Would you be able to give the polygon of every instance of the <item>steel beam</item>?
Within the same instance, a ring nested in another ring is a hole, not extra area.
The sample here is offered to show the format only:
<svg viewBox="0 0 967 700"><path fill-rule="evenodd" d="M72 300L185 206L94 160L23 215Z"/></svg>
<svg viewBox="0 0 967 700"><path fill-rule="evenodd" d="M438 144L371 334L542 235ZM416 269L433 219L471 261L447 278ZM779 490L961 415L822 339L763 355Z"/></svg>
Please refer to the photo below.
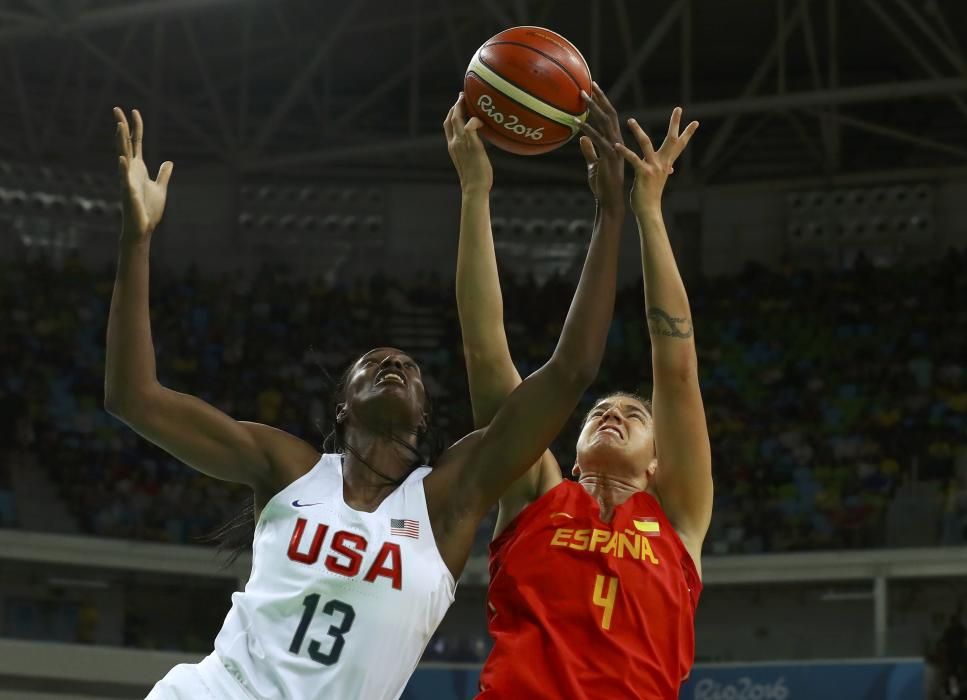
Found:
<svg viewBox="0 0 967 700"><path fill-rule="evenodd" d="M948 46L963 59L963 50L951 28L951 24L947 20L942 9L936 0L926 0L926 11L933 16L938 28L945 35Z"/></svg>
<svg viewBox="0 0 967 700"><path fill-rule="evenodd" d="M105 112L101 114L100 109L108 103L109 98L114 92L119 77L117 72L110 72L103 81L96 100L92 102L87 121L79 140L88 148L96 132L98 125L104 126L109 115ZM119 65L124 65L124 58L127 50L138 34L141 28L140 24L134 23L125 30L116 53L115 61ZM130 105L118 105L125 108Z"/></svg>
<svg viewBox="0 0 967 700"><path fill-rule="evenodd" d="M236 143L244 143L247 127L247 119L249 103L250 71L250 52L255 10L254 3L245 9L242 20L240 42L241 48L239 77L239 88L237 98L237 131Z"/></svg>
<svg viewBox="0 0 967 700"><path fill-rule="evenodd" d="M878 0L864 0L867 7L907 50L915 60L923 68L926 73L935 78L941 76L941 71L935 67L931 61L924 55L915 41L911 39L899 24L878 4ZM960 111L967 117L967 102L955 94L951 99Z"/></svg>
<svg viewBox="0 0 967 700"><path fill-rule="evenodd" d="M420 82L420 73L418 59L420 51L421 37L421 24L420 20L421 0L410 0L412 6L411 19L410 51L412 64L418 67L410 73L408 108L408 133L411 137L417 135L419 128Z"/></svg>
<svg viewBox="0 0 967 700"><path fill-rule="evenodd" d="M784 45L792 31L797 27L802 17L802 7L800 4L788 19L782 22L782 29L777 35L769 51L759 64L756 70L745 87L739 100L729 100L725 102L743 102L751 97L757 91L767 75L772 65L784 49ZM708 168L730 136L736 125L737 117L742 112L736 112L718 129L706 150L700 165L701 170ZM690 112L695 110L690 106Z"/></svg>
<svg viewBox="0 0 967 700"><path fill-rule="evenodd" d="M626 0L616 0L614 4L619 36L621 40L626 59L626 65L630 65L634 60L634 46L631 34L630 23L627 10ZM639 108L645 103L641 80L635 79L631 81L634 98L634 105ZM613 92L609 90L609 97L613 97Z"/></svg>
<svg viewBox="0 0 967 700"><path fill-rule="evenodd" d="M12 47L7 50L11 73L13 80L13 90L16 100L18 111L22 120L24 141L30 154L35 157L39 155L37 134L35 132L35 121L25 89L19 58Z"/></svg>
<svg viewBox="0 0 967 700"><path fill-rule="evenodd" d="M345 125L379 99L387 92L393 89L409 78L410 74L422 64L437 56L449 44L449 38L445 37L428 46L424 45L422 52L418 59L390 74L381 84L371 87L367 92L366 96L356 101L352 107L341 114L333 123L333 127ZM466 23L458 29L458 33L465 29Z"/></svg>
<svg viewBox="0 0 967 700"><path fill-rule="evenodd" d="M355 0L346 7L325 38L320 44L312 58L308 61L299 75L290 83L288 91L279 102L276 108L266 120L254 140L250 150L254 153L259 153L285 117L308 86L316 72L335 44L337 40L353 18L366 6L365 0Z"/></svg>
<svg viewBox="0 0 967 700"><path fill-rule="evenodd" d="M173 97L169 96L164 100L160 102L159 110L165 113L176 123L194 137L206 150L212 150L223 160L230 162L229 154L222 149L214 146L209 135L197 125L195 118L188 115ZM90 41L86 36L78 34L74 36L75 41L90 55L116 74L144 99L151 101L153 93L152 88L144 86L144 81L135 76L126 68L118 63Z"/></svg>
<svg viewBox="0 0 967 700"><path fill-rule="evenodd" d="M680 57L681 71L680 81L681 101L683 105L691 105L693 93L693 15L694 11L693 0L686 0L681 23L681 53ZM683 155L679 172L688 179L692 179L694 162L694 149L686 149Z"/></svg>
<svg viewBox="0 0 967 700"><path fill-rule="evenodd" d="M697 102L687 106L687 117L692 118L731 117L768 111L866 103L870 102L899 100L916 97L938 97L967 92L967 78L959 78L881 83L828 90L807 91L782 95L755 96L717 101ZM634 116L640 120L666 120L674 106L667 106L647 109L637 115L630 113L621 116L626 117Z"/></svg>
<svg viewBox="0 0 967 700"><path fill-rule="evenodd" d="M183 12L193 12L225 5L237 5L240 0L149 0L151 1L117 4L108 8L85 11L68 20L52 20L40 19L15 27L0 30L0 43L28 40L51 35L83 33L130 23L143 21Z"/></svg>
<svg viewBox="0 0 967 700"><path fill-rule="evenodd" d="M684 0L675 0L674 4L668 9L659 21L655 24L650 33L630 60L621 74L607 91L610 99L614 102L620 100L630 83L638 79L641 66L658 46L682 11L684 7Z"/></svg>
<svg viewBox="0 0 967 700"><path fill-rule="evenodd" d="M858 118L845 115L837 115L833 118L841 124L898 141L913 144L927 149L945 153L967 160L967 148L960 147L937 141L899 129L879 124Z"/></svg>
<svg viewBox="0 0 967 700"><path fill-rule="evenodd" d="M243 164L243 168L248 171L257 171L283 168L306 163L323 164L374 156L395 155L407 152L424 150L428 148L446 148L442 132L438 134L379 141L373 141L347 146L327 148L299 152L249 161Z"/></svg>
<svg viewBox="0 0 967 700"><path fill-rule="evenodd" d="M922 15L906 0L896 0L897 3L905 13L912 23L918 27L941 53L948 59L953 66L962 73L967 74L967 65L957 50L949 46L933 29Z"/></svg>
<svg viewBox="0 0 967 700"><path fill-rule="evenodd" d="M827 16L827 32L828 46L827 69L827 87L832 90L840 88L839 75L839 0L827 0L826 4ZM828 135L830 139L829 149L832 156L832 170L837 171L841 167L842 155L842 133L839 124L835 119L838 114L838 109L836 105L832 105L828 108L833 119L829 120L829 131Z"/></svg>
<svg viewBox="0 0 967 700"><path fill-rule="evenodd" d="M189 47L207 96L208 103L215 116L221 134L219 140L229 149L235 149L234 132L230 125L222 100L216 89L207 63L200 50L190 18L182 17L180 22L182 30L187 40Z"/></svg>

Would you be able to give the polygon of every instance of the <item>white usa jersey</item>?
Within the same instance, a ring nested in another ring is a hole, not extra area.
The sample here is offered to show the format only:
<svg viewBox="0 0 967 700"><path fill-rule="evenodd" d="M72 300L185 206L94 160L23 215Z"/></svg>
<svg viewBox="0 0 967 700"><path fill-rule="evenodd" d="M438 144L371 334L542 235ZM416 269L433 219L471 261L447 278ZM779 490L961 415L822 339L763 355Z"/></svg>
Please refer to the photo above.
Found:
<svg viewBox="0 0 967 700"><path fill-rule="evenodd" d="M244 591L233 594L232 607L215 642L215 653L198 666L209 686L228 693L230 687L242 698L305 700L399 699L431 636L454 599L455 581L438 552L428 516L423 481L431 468L419 467L371 513L354 510L344 502L341 455L326 453L310 471L275 495L261 513L254 536L252 573Z"/></svg>

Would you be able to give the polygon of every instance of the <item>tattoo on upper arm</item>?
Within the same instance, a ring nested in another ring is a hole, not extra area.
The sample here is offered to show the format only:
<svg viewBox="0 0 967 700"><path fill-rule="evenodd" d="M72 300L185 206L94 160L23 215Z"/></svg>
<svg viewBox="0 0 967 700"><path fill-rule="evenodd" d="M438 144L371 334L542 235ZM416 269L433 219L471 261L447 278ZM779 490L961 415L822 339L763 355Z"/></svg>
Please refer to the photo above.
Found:
<svg viewBox="0 0 967 700"><path fill-rule="evenodd" d="M686 339L693 336L693 329L691 321L687 318L675 318L662 309L655 307L647 309L647 314L649 330L652 336L662 336L682 339Z"/></svg>

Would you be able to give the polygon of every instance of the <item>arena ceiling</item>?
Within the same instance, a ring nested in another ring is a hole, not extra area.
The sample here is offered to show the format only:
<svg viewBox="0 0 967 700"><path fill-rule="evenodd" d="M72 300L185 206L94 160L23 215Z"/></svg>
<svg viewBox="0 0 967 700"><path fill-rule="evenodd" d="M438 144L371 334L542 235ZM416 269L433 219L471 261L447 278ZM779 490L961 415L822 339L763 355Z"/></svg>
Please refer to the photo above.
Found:
<svg viewBox="0 0 967 700"><path fill-rule="evenodd" d="M439 125L461 86L465 66L476 47L497 31L516 24L539 24L563 33L583 50L596 77L625 114L638 116L659 137L671 106L682 104L703 126L682 172L699 184L838 176L884 170L917 173L963 170L967 161L967 1L950 0L474 0L8 0L0 4L0 159L93 166L113 162L111 105L138 106L146 117L148 159L220 163L247 178L356 177L441 179L452 177ZM576 181L582 177L576 147L568 145L562 152L533 158L500 157L500 171L517 180Z"/></svg>

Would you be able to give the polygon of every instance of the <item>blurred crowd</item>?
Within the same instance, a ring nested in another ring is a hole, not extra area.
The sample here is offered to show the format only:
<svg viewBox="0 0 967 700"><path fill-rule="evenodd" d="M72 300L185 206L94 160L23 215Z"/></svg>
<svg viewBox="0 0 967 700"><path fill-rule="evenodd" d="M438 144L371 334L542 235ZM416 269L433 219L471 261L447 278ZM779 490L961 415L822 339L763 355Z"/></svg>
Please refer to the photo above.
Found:
<svg viewBox="0 0 967 700"><path fill-rule="evenodd" d="M716 486L715 513L707 547L713 553L864 547L884 545L885 519L893 498L912 482L932 484L939 495L936 538L945 543L967 543L967 358L961 330L967 326L965 253L952 251L930 264L878 270L861 260L849 272L812 272L789 266L778 271L751 267L736 277L689 281ZM152 273L152 320L160 380L170 387L198 395L235 418L269 423L321 446L333 420L332 389L345 367L367 349L399 341L387 333L394 316L416 309L437 319L438 335L432 350L416 352L432 399L436 444L443 445L473 429L452 283L424 274L402 285L382 277L334 283L297 280L283 268L267 267L253 277L202 277L197 271ZM46 471L84 533L171 542L196 542L233 516L250 495L243 490L197 474L139 438L103 411L104 333L113 282L113 269L91 269L71 259L65 265L0 263L0 426L0 524L10 526L18 517L6 461L28 455ZM650 393L650 353L640 281L620 291L604 364L595 386L553 448L569 472L580 419L594 396L615 388ZM552 351L573 291L573 279L553 279L540 286L528 278L504 281L506 322L512 353L523 376L539 367ZM480 527L479 547L487 543L490 522Z"/></svg>

